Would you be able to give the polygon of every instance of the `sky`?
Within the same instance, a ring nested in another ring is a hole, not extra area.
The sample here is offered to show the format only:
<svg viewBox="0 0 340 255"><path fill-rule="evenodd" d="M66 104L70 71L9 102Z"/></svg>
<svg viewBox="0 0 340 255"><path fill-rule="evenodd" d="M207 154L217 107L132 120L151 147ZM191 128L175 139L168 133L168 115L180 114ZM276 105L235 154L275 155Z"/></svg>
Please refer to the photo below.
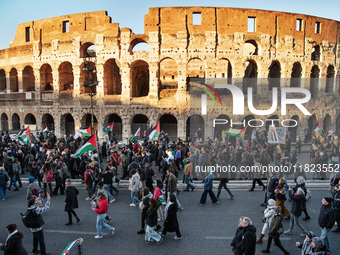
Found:
<svg viewBox="0 0 340 255"><path fill-rule="evenodd" d="M37 0L0 0L0 49L4 49L9 47L9 43L14 40L17 25L26 22L53 17L77 13L106 10L111 18L113 23L119 23L120 28L126 27L131 28L134 33L139 34L144 32L144 15L148 13L148 7L186 6L202 6L247 8L271 10L298 13L322 17L340 21L340 0L334 0L319 1L315 0L288 0L282 1L270 0L204 0L173 0L169 1L161 0L147 0L143 1L139 0L128 0L124 1L112 0L59 0L55 1Z"/></svg>

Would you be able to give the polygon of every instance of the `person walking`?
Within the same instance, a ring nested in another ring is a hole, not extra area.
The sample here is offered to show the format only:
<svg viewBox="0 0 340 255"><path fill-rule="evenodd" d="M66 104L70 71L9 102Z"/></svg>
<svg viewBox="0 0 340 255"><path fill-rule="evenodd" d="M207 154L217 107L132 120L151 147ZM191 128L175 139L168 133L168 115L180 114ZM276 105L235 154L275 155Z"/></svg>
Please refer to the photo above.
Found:
<svg viewBox="0 0 340 255"><path fill-rule="evenodd" d="M140 176L137 170L135 169L131 169L131 176L132 176L129 180L129 189L131 192L131 196L132 202L130 205L131 207L135 207L137 205L135 204L137 201L138 205L141 201L137 198L137 192L142 188L142 184L140 180Z"/></svg>
<svg viewBox="0 0 340 255"><path fill-rule="evenodd" d="M42 217L42 214L49 210L50 206L50 196L48 192L47 191L46 196L47 200L45 206L41 197L39 197L33 198L28 201L28 210L32 212L35 216L36 220L36 227L30 229L33 234L33 247L32 254L36 254L47 255L46 250L44 238L43 228L42 227L45 223ZM40 250L38 250L38 243L40 247Z"/></svg>
<svg viewBox="0 0 340 255"><path fill-rule="evenodd" d="M229 178L221 178L220 181L217 192L217 198L219 201L219 197L221 193L222 187L229 193L229 198L231 201L234 197L234 196L231 192L229 188L227 186L228 181L229 183Z"/></svg>
<svg viewBox="0 0 340 255"><path fill-rule="evenodd" d="M174 238L175 240L179 240L182 239L182 236L179 229L179 226L177 218L178 204L177 206L176 198L174 194L170 194L170 199L165 208L164 217L165 221L164 222L164 227L162 232L162 236L165 236L167 232L176 232L176 236Z"/></svg>
<svg viewBox="0 0 340 255"><path fill-rule="evenodd" d="M185 182L187 185L186 189L182 190L185 191L189 191L189 189L190 187L192 192L193 190L194 192L195 186L190 183L190 180L192 172L192 163L190 162L190 158L188 158L190 157L186 158L186 165L184 174L185 178Z"/></svg>
<svg viewBox="0 0 340 255"><path fill-rule="evenodd" d="M99 202L96 207L91 209L97 214L97 221L96 226L97 230L97 234L94 238L99 239L103 238L102 230L102 226L103 227L112 232L113 236L115 233L115 228L105 223L105 218L107 213L108 207L108 201L106 197L103 193L99 193L98 195L99 199Z"/></svg>
<svg viewBox="0 0 340 255"><path fill-rule="evenodd" d="M158 204L156 199L152 198L149 201L149 207L147 211L146 223L145 238L146 243L150 243L149 242L154 240L155 241L159 244L162 242L163 238L160 234L157 233L155 229L157 224L157 214Z"/></svg>
<svg viewBox="0 0 340 255"><path fill-rule="evenodd" d="M294 226L294 223L296 223L298 227L302 230L301 237L305 236L307 233L306 229L302 226L299 220L300 215L301 217L302 211L302 206L304 199L305 201L304 191L300 188L298 188L297 193L291 186L289 189L289 198L293 201L292 205L291 210L290 226L288 230L283 233L287 235L293 235L292 230Z"/></svg>
<svg viewBox="0 0 340 255"><path fill-rule="evenodd" d="M247 255L255 255L256 247L256 229L252 224L252 222L250 218L246 217L244 217L242 221L240 223L243 228L242 236L241 247L242 254Z"/></svg>
<svg viewBox="0 0 340 255"><path fill-rule="evenodd" d="M209 194L209 195L214 205L215 204L219 204L219 202L214 193L212 190L213 188L213 180L214 176L213 174L209 174L206 178L204 182L204 191L201 197L200 201L200 205L205 205L208 192Z"/></svg>
<svg viewBox="0 0 340 255"><path fill-rule="evenodd" d="M280 215L281 213L284 218L285 216L287 221L288 220L290 219L290 214L289 210L285 207L285 204L284 204L287 199L285 194L286 192L286 181L284 178L280 178L279 181L279 183L275 190L276 198L276 206L279 206L281 209Z"/></svg>
<svg viewBox="0 0 340 255"><path fill-rule="evenodd" d="M280 213L280 207L276 207L278 208L275 208L274 213L275 215L271 222L269 229L270 232L269 235L266 249L261 251L263 252L261 253L270 253L270 248L272 241L273 240L274 240L274 244L281 250L284 252L284 255L288 255L290 254L282 245L280 239L280 235L282 234L283 230L283 224L282 226L283 217Z"/></svg>
<svg viewBox="0 0 340 255"><path fill-rule="evenodd" d="M334 198L333 196L334 202L335 218L337 227L331 231L334 232L340 232L340 192L339 185L338 183L335 187Z"/></svg>
<svg viewBox="0 0 340 255"><path fill-rule="evenodd" d="M322 205L318 219L319 226L321 227L321 233L320 237L324 242L327 248L330 249L330 245L328 237L328 235L332 228L335 222L335 214L334 209L332 206L332 197L324 197L322 200Z"/></svg>
<svg viewBox="0 0 340 255"><path fill-rule="evenodd" d="M275 200L273 199L269 199L268 201L268 205L264 212L264 224L259 238L256 242L256 243L261 244L262 242L262 240L265 235L266 230L267 230L271 223L271 221L275 215L275 213L274 209L276 208L275 204Z"/></svg>
<svg viewBox="0 0 340 255"><path fill-rule="evenodd" d="M22 232L17 230L17 225L15 224L9 224L6 228L6 230L8 234L5 244L0 243L0 249L4 251L4 255L25 255L29 254L27 252L22 245L23 234Z"/></svg>
<svg viewBox="0 0 340 255"><path fill-rule="evenodd" d="M65 192L66 194L65 203L65 210L68 214L69 221L64 225L72 225L72 214L73 214L77 221L77 224L80 220L75 211L73 210L77 208L78 208L78 203L77 196L79 193L79 191L73 186L71 186L71 182L69 179L65 184L66 188Z"/></svg>
<svg viewBox="0 0 340 255"><path fill-rule="evenodd" d="M144 188L144 196L142 200L142 204L139 207L139 208L141 212L141 230L136 233L138 234L145 234L145 221L147 217L147 213L149 206L149 200L153 197L152 192L151 194L148 187Z"/></svg>
<svg viewBox="0 0 340 255"><path fill-rule="evenodd" d="M2 166L1 168L0 166L0 196L1 200L5 201L6 197L7 185L7 183L9 179L9 177L7 173Z"/></svg>
<svg viewBox="0 0 340 255"><path fill-rule="evenodd" d="M231 246L233 247L232 250L234 253L234 255L243 255L243 253L241 249L242 238L243 228L241 223L243 222L244 216L241 216L239 220L238 228L237 229L234 238L232 239Z"/></svg>
<svg viewBox="0 0 340 255"><path fill-rule="evenodd" d="M174 194L176 196L176 200L180 211L184 209L183 208L178 199L176 194L177 190L177 180L175 175L174 170L169 170L168 173L168 183L167 187L168 193L168 199L166 200L170 200L169 199L170 194Z"/></svg>
<svg viewBox="0 0 340 255"><path fill-rule="evenodd" d="M301 255L311 255L312 253L312 240L315 236L316 237L315 233L311 231L309 231L306 235L306 237L303 243L297 242L296 243L296 247L301 249Z"/></svg>

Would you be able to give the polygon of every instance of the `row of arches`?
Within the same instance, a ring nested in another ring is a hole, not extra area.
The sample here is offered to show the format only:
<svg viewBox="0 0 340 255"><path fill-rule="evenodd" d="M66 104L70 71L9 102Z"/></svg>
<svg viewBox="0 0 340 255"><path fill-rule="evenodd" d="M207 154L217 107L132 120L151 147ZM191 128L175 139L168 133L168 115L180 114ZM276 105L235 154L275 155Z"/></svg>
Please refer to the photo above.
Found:
<svg viewBox="0 0 340 255"><path fill-rule="evenodd" d="M178 77L181 73L175 60L171 58L165 58L159 62L159 81L158 85L160 97L166 97L175 93L178 87ZM150 81L149 72L149 64L143 60L136 60L130 66L130 79L131 97L140 97L147 96L149 92ZM104 74L103 79L105 95L120 95L122 91L121 65L117 59L109 59L104 64ZM73 91L74 81L74 69L72 64L66 61L60 64L58 68L58 80L59 91ZM246 67L243 76L243 90L246 91L249 86L253 87L254 94L257 90L258 66L255 60L250 59L245 62ZM193 78L205 78L206 74L206 68L204 62L198 58L193 58L188 61L186 68L187 84ZM46 63L41 66L40 71L40 85L41 91L53 91L55 87L52 66ZM268 68L268 89L270 90L274 87L280 87L282 75L281 66L280 62L276 60L272 62ZM233 77L233 70L231 62L227 59L220 59L216 62L215 69L215 78L227 78L230 84ZM31 66L26 66L23 70L23 87L24 91L35 91L35 75ZM310 75L310 89L312 97L316 97L319 89L320 68L316 65L311 68ZM295 62L292 67L290 83L290 87L301 87L302 68L301 63ZM328 65L327 70L325 92L332 93L334 89L334 85L335 69L333 65ZM18 73L16 69L12 68L9 74L9 87L11 92L19 92ZM4 70L0 68L0 91L6 90L7 86L6 81L6 74ZM90 79L88 72L81 71L80 74L80 84ZM86 67L95 65L95 62L88 61L79 66L82 71ZM89 93L90 88L81 86L80 93ZM95 72L91 81L97 81L97 76ZM96 92L96 87L94 86L94 92Z"/></svg>
<svg viewBox="0 0 340 255"><path fill-rule="evenodd" d="M201 115L193 114L186 119L186 137L192 137L197 136L202 138L206 136L205 132L206 126L205 120ZM178 121L176 117L170 114L165 114L160 117L160 129L167 133L170 138L176 140L178 136ZM129 121L128 125L130 126L128 129L129 135L135 133L139 127L142 133L148 130L151 124L149 118L143 114L135 114ZM68 114L62 115L60 121L60 133L67 135L75 135L75 121L72 115L69 112ZM105 124L114 122L114 132L118 140L122 140L123 128L123 122L121 117L116 114L109 114L104 119ZM216 119L228 120L228 124L222 124L216 125L213 131L215 137L220 137L223 130L228 130L230 127L230 116L221 113ZM55 130L55 121L53 116L49 114L43 114L41 121L41 128L43 129L47 125L50 130ZM332 119L330 115L326 114L322 121L320 121L324 131L327 132L332 129ZM15 112L11 117L12 130L19 130L22 126L19 115ZM38 125L38 129L40 128L34 115L30 113L25 115L23 122L24 125ZM1 131L9 131L9 120L6 113L1 113ZM307 125L310 131L314 130L318 122L315 114L314 114L308 118ZM82 126L91 126L91 114L88 113L84 115L80 121ZM297 127L290 127L288 130L292 141L295 141L297 134ZM340 136L340 114L336 120L336 128L335 132ZM248 126L244 137L248 140L251 136L253 128ZM252 115L248 115L241 120L247 122L251 119L257 119ZM290 118L301 124L301 121L298 115L295 115ZM94 116L94 126L95 130L98 130L98 122L96 116ZM279 119L279 116L273 115L267 119ZM267 121L265 125L267 131L271 122ZM275 126L280 126L279 121L274 121ZM295 121L291 121L288 125L292 126Z"/></svg>

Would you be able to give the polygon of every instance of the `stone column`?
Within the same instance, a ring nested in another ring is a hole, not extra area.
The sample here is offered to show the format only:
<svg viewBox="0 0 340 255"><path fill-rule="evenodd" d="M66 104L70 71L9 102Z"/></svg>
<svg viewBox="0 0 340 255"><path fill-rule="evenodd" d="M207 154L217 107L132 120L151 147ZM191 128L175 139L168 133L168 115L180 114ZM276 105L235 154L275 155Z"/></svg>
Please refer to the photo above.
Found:
<svg viewBox="0 0 340 255"><path fill-rule="evenodd" d="M11 81L10 83L10 72L8 72L6 76L6 93L10 93L11 92L10 87L11 83L10 85Z"/></svg>
<svg viewBox="0 0 340 255"><path fill-rule="evenodd" d="M104 74L104 68L102 63L96 65L97 73L97 81L100 83L97 86L97 93L96 98L99 100L103 100L104 98L104 78L103 80Z"/></svg>
<svg viewBox="0 0 340 255"><path fill-rule="evenodd" d="M73 67L74 83L73 96L74 98L79 96L80 94L81 88L79 87L83 85L81 84L80 83L80 76L81 74L80 69L80 65L74 65Z"/></svg>
<svg viewBox="0 0 340 255"><path fill-rule="evenodd" d="M179 119L178 117L177 130L178 138L185 139L186 137L186 117L183 113L183 115L180 115Z"/></svg>
<svg viewBox="0 0 340 255"><path fill-rule="evenodd" d="M129 116L122 116L122 141L127 141L127 138L128 140L131 134L131 127L129 121Z"/></svg>
<svg viewBox="0 0 340 255"><path fill-rule="evenodd" d="M130 68L127 62L121 64L121 74L122 90L121 99L123 104L129 104L130 102L130 95L131 91L130 84Z"/></svg>
<svg viewBox="0 0 340 255"><path fill-rule="evenodd" d="M54 129L55 135L58 137L60 137L65 134L61 134L61 115L59 114L54 114L53 112L52 116L56 116L58 117L54 118Z"/></svg>
<svg viewBox="0 0 340 255"><path fill-rule="evenodd" d="M158 98L158 80L157 75L159 71L158 63L152 62L153 63L149 63L149 92L148 96L154 98Z"/></svg>
<svg viewBox="0 0 340 255"><path fill-rule="evenodd" d="M23 87L23 70L21 69L22 70L17 70L18 76L18 92L22 93L24 92Z"/></svg>

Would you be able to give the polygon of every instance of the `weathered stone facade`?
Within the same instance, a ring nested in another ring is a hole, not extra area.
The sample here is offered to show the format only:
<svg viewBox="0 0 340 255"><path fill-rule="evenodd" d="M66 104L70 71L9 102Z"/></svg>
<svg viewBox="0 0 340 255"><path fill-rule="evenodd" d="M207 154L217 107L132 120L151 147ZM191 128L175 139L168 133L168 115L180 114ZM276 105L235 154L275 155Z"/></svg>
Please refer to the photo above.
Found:
<svg viewBox="0 0 340 255"><path fill-rule="evenodd" d="M39 130L47 124L54 129L57 136L73 133L78 127L89 125L91 108L88 88L83 87L83 82L88 80L88 75L83 71L85 59L87 68L95 62L97 72L94 77L100 84L95 88L94 107L95 122L98 123L99 136L103 138L102 126L115 120L117 136L127 138L140 126L145 129L148 124L155 124L160 119L162 128L173 137L185 137L190 113L190 101L188 87L188 79L194 77L217 78L228 78L235 86L244 86L243 78L259 78L259 82L254 87L256 99L261 101L261 107L266 108L269 104L268 95L272 87L297 86L311 89L313 99L307 104L313 116L301 116L301 111L295 110L289 111L286 119L293 118L299 121L299 129L308 124L312 127L318 120L330 129L340 131L339 83L340 67L339 62L340 22L307 15L260 10L231 8L197 7L165 7L163 8L150 8L144 19L144 34L135 34L128 28L120 28L118 23L111 23L111 18L103 11L68 15L29 22L18 25L15 38L8 49L0 50L0 92L1 130L17 130L25 125L36 124ZM231 110L221 109L204 119L206 136L213 134L212 120L222 114L231 116ZM142 42L149 44L149 51L133 51L134 46ZM278 82L270 83L267 78L276 78ZM95 57L89 50L95 45ZM277 115L281 119L279 110L269 117ZM249 114L245 111L245 116L238 117L239 121ZM295 78L293 82L284 78Z"/></svg>

